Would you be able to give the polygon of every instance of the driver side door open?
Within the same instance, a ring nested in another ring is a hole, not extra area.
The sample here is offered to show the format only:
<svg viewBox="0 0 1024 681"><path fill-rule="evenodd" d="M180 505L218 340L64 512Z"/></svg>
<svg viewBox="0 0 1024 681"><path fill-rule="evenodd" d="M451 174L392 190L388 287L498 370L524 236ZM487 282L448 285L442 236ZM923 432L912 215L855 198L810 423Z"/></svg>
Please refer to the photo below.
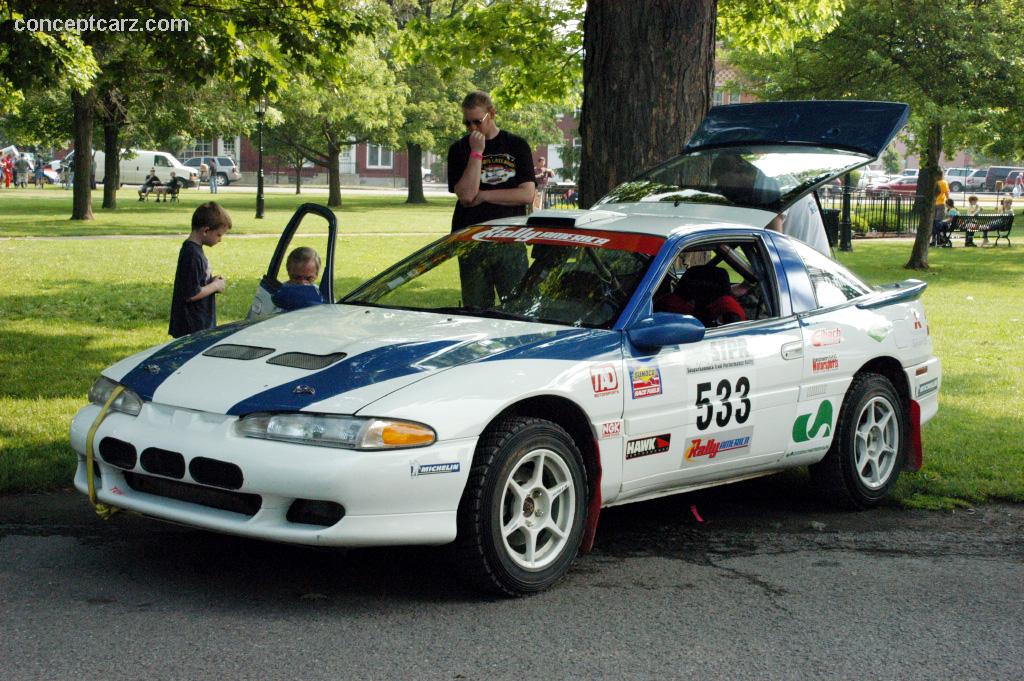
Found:
<svg viewBox="0 0 1024 681"><path fill-rule="evenodd" d="M685 241L653 295L652 311L693 315L707 327L705 339L696 343L665 347L653 353L626 344L625 439L622 493L637 496L663 489L741 475L778 460L788 446L801 375L801 338L799 325L777 283L781 273L762 233Z"/></svg>

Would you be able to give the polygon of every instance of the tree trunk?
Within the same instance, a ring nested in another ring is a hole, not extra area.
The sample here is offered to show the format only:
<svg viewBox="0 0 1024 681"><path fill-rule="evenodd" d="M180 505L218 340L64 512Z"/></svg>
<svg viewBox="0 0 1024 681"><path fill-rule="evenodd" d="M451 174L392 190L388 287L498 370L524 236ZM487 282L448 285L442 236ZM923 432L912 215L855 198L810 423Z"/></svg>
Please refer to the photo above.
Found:
<svg viewBox="0 0 1024 681"><path fill-rule="evenodd" d="M301 194L301 175L304 157L299 154L296 158L296 168L295 191L296 196Z"/></svg>
<svg viewBox="0 0 1024 681"><path fill-rule="evenodd" d="M934 222L935 202L937 195L937 184L941 176L939 169L939 161L942 149L942 139L943 127L940 122L932 122L929 126L926 146L922 155L924 162L920 168L914 208L920 216L915 241L909 261L904 268L921 270L928 269L928 251Z"/></svg>
<svg viewBox="0 0 1024 681"><path fill-rule="evenodd" d="M584 93L580 128L583 145L580 167L580 206L589 207L613 187L678 153L709 109L713 93L717 0L636 0L630 3L619 0L592 0L587 2L584 29Z"/></svg>
<svg viewBox="0 0 1024 681"><path fill-rule="evenodd" d="M422 148L419 144L407 143L407 159L408 163L407 176L407 187L408 191L406 204L426 204L423 188L423 178L421 169L422 163Z"/></svg>
<svg viewBox="0 0 1024 681"><path fill-rule="evenodd" d="M104 132L104 151L105 155L104 166L104 183L102 208L107 209L116 209L117 201L117 191L120 185L119 178L119 159L120 155L119 144L119 124L108 120L103 126Z"/></svg>
<svg viewBox="0 0 1024 681"><path fill-rule="evenodd" d="M340 207L342 203L340 191L340 145L332 139L329 139L327 149L329 190L328 207Z"/></svg>
<svg viewBox="0 0 1024 681"><path fill-rule="evenodd" d="M72 89L74 149L75 151L74 164L73 208L71 220L93 220L91 191L91 179L93 158L92 145L94 113L96 101L96 89L92 89L82 94Z"/></svg>

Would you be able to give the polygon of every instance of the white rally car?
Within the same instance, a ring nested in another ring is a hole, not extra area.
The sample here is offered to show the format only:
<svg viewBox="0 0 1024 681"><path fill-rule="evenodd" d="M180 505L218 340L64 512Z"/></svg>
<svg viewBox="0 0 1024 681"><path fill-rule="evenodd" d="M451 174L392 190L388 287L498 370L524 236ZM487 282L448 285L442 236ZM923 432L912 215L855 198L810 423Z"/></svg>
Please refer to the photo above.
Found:
<svg viewBox="0 0 1024 681"><path fill-rule="evenodd" d="M71 443L80 456L75 485L99 503L209 530L301 544L351 546L458 543L461 565L481 585L510 595L544 589L565 574L579 552L592 546L600 509L806 466L828 496L849 507L871 507L890 491L900 472L921 467L921 426L936 413L941 375L916 281L871 288L827 256L764 226L820 184L874 159L905 122L905 105L857 102L798 102L715 107L679 157L618 188L591 210L539 213L470 228L438 240L333 303L231 324L145 350L104 370L71 427ZM289 226L262 287L271 290L294 226ZM332 256L320 287L331 300Z"/></svg>

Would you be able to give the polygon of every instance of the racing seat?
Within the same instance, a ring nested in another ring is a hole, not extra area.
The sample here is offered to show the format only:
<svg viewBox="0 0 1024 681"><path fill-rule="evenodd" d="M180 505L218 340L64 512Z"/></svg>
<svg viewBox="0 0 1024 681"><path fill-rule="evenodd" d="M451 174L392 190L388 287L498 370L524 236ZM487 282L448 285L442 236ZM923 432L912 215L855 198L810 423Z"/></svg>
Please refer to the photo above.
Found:
<svg viewBox="0 0 1024 681"><path fill-rule="evenodd" d="M696 265L686 270L678 282L675 292L681 298L693 301L695 317L708 327L718 326L747 320L746 314L732 293L728 271L712 265Z"/></svg>

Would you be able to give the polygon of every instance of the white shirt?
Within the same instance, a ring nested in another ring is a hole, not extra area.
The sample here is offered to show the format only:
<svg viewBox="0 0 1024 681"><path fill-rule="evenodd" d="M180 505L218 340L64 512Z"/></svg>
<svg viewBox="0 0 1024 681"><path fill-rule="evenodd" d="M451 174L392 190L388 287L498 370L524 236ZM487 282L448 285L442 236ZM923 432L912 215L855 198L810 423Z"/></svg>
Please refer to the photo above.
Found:
<svg viewBox="0 0 1024 681"><path fill-rule="evenodd" d="M821 215L817 203L812 194L808 194L784 212L783 233L798 239L827 256L831 257L831 254Z"/></svg>

